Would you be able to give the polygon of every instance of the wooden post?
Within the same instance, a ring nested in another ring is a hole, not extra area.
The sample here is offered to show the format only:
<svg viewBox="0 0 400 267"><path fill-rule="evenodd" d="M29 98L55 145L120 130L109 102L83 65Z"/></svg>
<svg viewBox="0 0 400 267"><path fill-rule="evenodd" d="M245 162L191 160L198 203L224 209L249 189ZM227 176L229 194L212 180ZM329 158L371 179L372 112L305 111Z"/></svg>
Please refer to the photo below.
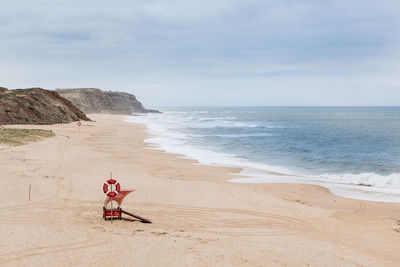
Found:
<svg viewBox="0 0 400 267"><path fill-rule="evenodd" d="M111 224L113 220L113 205L112 200L113 202L112 197L110 197L111 199ZM110 192L112 192L113 188L113 184L109 185L111 186ZM112 171L111 173L111 180L112 178Z"/></svg>
<svg viewBox="0 0 400 267"><path fill-rule="evenodd" d="M31 197L31 184L29 184L29 194L28 201L30 201Z"/></svg>

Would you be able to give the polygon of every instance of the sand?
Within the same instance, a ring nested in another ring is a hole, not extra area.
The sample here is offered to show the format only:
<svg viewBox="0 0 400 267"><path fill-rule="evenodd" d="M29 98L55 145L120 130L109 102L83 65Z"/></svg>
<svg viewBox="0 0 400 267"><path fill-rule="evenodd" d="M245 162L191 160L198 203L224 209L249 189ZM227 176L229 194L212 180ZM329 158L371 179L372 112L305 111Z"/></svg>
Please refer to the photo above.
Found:
<svg viewBox="0 0 400 267"><path fill-rule="evenodd" d="M124 116L108 115L88 115L97 122L84 122L79 131L76 123L47 126L23 126L27 128L52 129L57 136L18 147L0 146L1 181L3 190L0 196L0 232L2 239L0 246L0 266L236 266L400 266L400 204L374 202L342 198L331 194L327 189L318 186L297 184L246 184L228 183L228 179L237 178L238 169L197 165L195 161L149 148L143 140L147 137L145 126L123 122ZM134 189L138 190L125 199L122 208L152 220L153 224L146 224L136 221L103 221L102 208L105 197L102 191L102 184L110 175L111 170L124 189ZM28 198L28 190L30 183L32 189L30 202Z"/></svg>

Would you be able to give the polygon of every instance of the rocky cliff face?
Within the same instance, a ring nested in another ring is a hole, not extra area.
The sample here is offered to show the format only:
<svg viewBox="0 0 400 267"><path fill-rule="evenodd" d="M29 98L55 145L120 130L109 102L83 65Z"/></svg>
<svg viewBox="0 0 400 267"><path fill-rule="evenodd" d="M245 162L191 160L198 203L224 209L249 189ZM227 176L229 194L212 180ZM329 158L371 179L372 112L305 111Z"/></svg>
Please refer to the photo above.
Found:
<svg viewBox="0 0 400 267"><path fill-rule="evenodd" d="M6 88L0 87L0 125L11 124L44 124L67 123L72 121L85 120L91 120L72 103L55 92L38 88L9 90Z"/></svg>
<svg viewBox="0 0 400 267"><path fill-rule="evenodd" d="M81 110L86 113L97 113L120 114L124 114L129 115L133 113L156 113L160 111L146 109L136 98L134 95L127 93L123 92L119 92L103 91L99 89L89 88L78 88L76 89L60 89L56 90L57 93L69 100Z"/></svg>

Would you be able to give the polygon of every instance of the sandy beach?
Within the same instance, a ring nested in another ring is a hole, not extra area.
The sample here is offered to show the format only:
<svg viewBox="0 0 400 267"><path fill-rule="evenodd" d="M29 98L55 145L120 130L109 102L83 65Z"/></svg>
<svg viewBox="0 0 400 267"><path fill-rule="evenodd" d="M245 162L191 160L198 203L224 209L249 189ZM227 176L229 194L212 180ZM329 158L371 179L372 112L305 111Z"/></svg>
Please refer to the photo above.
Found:
<svg viewBox="0 0 400 267"><path fill-rule="evenodd" d="M3 192L0 196L1 223L0 266L148 266L400 266L400 204L374 202L343 198L333 195L326 189L318 186L297 184L248 184L228 183L229 179L237 178L238 169L197 165L195 161L154 149L149 149L144 141L147 136L145 126L124 122L124 116L110 115L88 115L94 122L84 122L79 131L76 123L46 126L15 126L20 127L53 130L56 136L17 147L0 146L1 178L3 182ZM152 220L153 224L146 224L136 221L103 221L102 208L105 197L101 187L111 172L120 182L123 189L133 189L137 190L126 198L122 206L129 211ZM29 184L32 189L30 202L28 198Z"/></svg>

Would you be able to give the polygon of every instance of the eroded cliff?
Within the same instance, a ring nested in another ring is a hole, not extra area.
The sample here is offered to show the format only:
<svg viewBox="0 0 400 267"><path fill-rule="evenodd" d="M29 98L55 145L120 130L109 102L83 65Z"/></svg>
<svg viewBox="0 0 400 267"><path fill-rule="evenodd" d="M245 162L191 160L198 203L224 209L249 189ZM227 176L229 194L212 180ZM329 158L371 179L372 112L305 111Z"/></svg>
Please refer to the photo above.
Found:
<svg viewBox="0 0 400 267"><path fill-rule="evenodd" d="M21 89L9 90L3 87L0 87L0 125L13 124L44 124L67 123L72 121L85 120L91 120L71 102L53 91L37 88Z"/></svg>
<svg viewBox="0 0 400 267"><path fill-rule="evenodd" d="M81 110L87 114L94 113L123 114L129 115L133 113L154 113L160 111L146 109L136 98L134 95L127 93L123 92L119 92L103 91L99 89L91 88L78 88L74 89L58 89L55 91L62 96L69 100Z"/></svg>

